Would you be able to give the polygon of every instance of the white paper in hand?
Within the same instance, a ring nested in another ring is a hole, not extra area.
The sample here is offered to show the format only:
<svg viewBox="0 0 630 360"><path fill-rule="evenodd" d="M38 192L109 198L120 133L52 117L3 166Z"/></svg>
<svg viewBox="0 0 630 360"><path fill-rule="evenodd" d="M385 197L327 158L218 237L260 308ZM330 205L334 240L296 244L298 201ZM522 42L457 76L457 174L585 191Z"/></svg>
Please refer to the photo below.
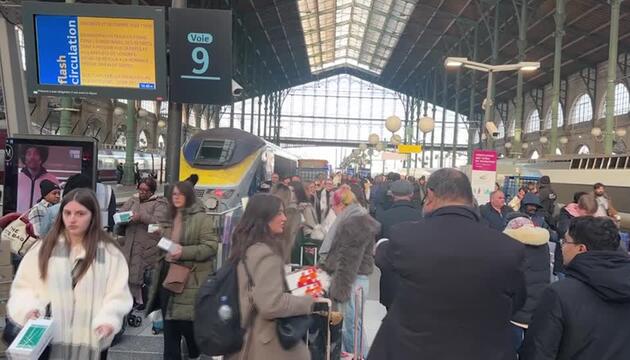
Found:
<svg viewBox="0 0 630 360"><path fill-rule="evenodd" d="M173 241L165 237L162 237L158 243L157 246L161 249L168 252L171 252L174 244Z"/></svg>

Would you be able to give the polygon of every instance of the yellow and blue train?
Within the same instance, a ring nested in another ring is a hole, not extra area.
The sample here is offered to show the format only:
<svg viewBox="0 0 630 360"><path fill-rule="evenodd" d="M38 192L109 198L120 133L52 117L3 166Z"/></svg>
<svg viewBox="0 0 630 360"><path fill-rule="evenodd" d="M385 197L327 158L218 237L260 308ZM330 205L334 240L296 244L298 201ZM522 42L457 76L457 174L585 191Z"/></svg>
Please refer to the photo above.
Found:
<svg viewBox="0 0 630 360"><path fill-rule="evenodd" d="M228 212L238 208L243 204L243 200L248 198L258 191L263 183L271 179L272 172L278 173L282 178L296 174L297 168L297 158L279 147L257 136L239 129L229 128L215 128L199 132L193 136L183 145L180 155L180 179L184 180L194 173L200 178L195 187L196 195L206 206L210 213L220 214Z"/></svg>

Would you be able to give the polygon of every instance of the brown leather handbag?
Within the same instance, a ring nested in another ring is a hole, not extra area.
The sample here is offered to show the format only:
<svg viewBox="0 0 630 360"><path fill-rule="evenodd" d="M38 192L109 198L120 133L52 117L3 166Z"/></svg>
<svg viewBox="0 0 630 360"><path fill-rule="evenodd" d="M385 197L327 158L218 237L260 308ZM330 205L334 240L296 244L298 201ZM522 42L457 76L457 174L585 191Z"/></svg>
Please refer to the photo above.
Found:
<svg viewBox="0 0 630 360"><path fill-rule="evenodd" d="M186 266L179 264L175 263L171 263L167 274L162 284L163 288L164 288L176 294L181 294L184 290L192 269Z"/></svg>

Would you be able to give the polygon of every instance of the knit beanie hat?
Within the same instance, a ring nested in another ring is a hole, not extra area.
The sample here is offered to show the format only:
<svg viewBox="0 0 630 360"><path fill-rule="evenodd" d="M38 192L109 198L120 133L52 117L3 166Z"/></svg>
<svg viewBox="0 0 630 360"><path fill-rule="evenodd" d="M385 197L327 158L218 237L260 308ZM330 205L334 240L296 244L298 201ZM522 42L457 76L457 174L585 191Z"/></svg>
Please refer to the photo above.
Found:
<svg viewBox="0 0 630 360"><path fill-rule="evenodd" d="M41 197L43 198L51 192L51 191L56 190L60 190L60 187L56 184L49 180L43 180L40 184Z"/></svg>

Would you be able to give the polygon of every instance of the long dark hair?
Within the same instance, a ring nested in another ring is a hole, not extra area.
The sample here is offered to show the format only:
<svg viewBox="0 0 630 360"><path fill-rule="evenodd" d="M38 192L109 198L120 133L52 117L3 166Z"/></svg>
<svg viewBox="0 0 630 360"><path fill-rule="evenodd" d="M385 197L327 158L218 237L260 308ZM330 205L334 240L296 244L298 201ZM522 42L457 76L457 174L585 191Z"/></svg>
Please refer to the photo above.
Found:
<svg viewBox="0 0 630 360"><path fill-rule="evenodd" d="M62 199L59 212L51 230L42 241L42 245L39 254L39 267L41 279L46 280L49 260L54 250L58 243L58 237L65 234L65 225L63 221L63 212L66 205L74 200L88 209L91 214L91 218L89 226L83 239L83 244L86 254L85 260L81 262L78 268L78 272L77 279L80 279L87 271L95 259L99 242L103 242L115 244L113 240L102 228L100 212L100 207L97 199L93 191L87 188L78 188L67 193ZM70 240L66 239L67 243Z"/></svg>
<svg viewBox="0 0 630 360"><path fill-rule="evenodd" d="M244 213L234 231L232 238L232 247L229 261L236 262L242 258L249 247L257 243L262 243L266 244L276 253L284 259L283 247L279 236L270 232L269 223L278 213L284 210L283 204L281 199L273 195L262 193L253 196L248 203Z"/></svg>
<svg viewBox="0 0 630 360"><path fill-rule="evenodd" d="M170 218L174 218L176 214L177 210L172 200L172 193L175 188L184 195L186 200L185 203L185 208L189 208L196 202L196 198L192 184L186 181L181 181L174 184L171 188L169 192L168 200L169 206L169 214Z"/></svg>
<svg viewBox="0 0 630 360"><path fill-rule="evenodd" d="M290 185L294 190L295 198L296 196L296 201L299 205L299 203L304 203L309 202L304 186L301 182L291 182Z"/></svg>

